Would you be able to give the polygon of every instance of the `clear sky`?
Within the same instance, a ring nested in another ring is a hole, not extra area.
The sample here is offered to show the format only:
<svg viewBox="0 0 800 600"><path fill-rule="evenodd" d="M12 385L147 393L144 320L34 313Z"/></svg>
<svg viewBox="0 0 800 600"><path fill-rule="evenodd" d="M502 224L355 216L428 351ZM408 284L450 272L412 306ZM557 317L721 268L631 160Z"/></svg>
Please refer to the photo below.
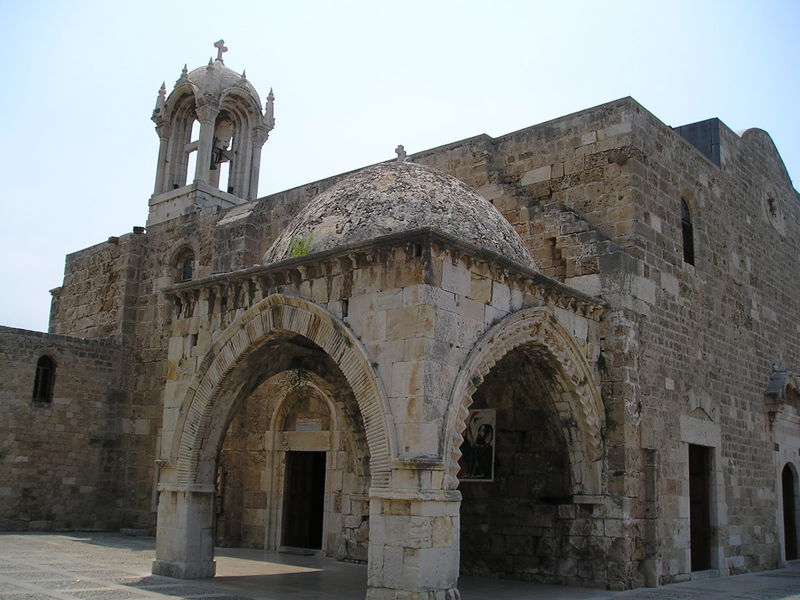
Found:
<svg viewBox="0 0 800 600"><path fill-rule="evenodd" d="M0 0L2 52L6 71L0 101L4 122L0 152L3 217L0 221L0 324L44 331L47 327L51 289L62 283L65 255L144 225L154 182L157 142L150 116L162 79L170 90L186 62L191 71L215 55L214 40L226 39L226 66L246 73L263 98L274 87L276 126L264 148L259 196L393 157L398 143L412 153L482 133L496 136L630 94L671 127L717 116L736 131L758 126L770 132L796 186L800 176L800 0L618 2L614 1L377 1L149 1Z"/></svg>

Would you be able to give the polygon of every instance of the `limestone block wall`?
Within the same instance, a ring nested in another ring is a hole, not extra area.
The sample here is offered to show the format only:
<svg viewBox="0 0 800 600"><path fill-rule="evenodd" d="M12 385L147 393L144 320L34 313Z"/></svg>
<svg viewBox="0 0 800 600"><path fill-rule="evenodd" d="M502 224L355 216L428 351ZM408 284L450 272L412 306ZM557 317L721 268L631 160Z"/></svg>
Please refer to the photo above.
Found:
<svg viewBox="0 0 800 600"><path fill-rule="evenodd" d="M119 478L122 524L127 527L152 528L155 522L157 472L155 468L163 409L161 398L166 371L166 349L170 324L171 307L161 291L164 286L174 283L178 279L177 260L180 253L190 248L195 257L195 277L209 276L212 270L214 224L221 218L215 210L207 209L156 225L145 233L128 234L71 254L67 258L63 286L55 291L51 315L50 331L79 337L123 339L128 349L130 372L126 390L128 401L120 407L119 449L125 460L120 462L121 474Z"/></svg>
<svg viewBox="0 0 800 600"><path fill-rule="evenodd" d="M123 335L130 332L135 325L136 314L134 306L139 294L138 286L143 239L142 234L128 234L121 237L111 237L108 241L67 256L63 286L53 291L49 329L51 333L94 339L117 337L121 340Z"/></svg>
<svg viewBox="0 0 800 600"><path fill-rule="evenodd" d="M633 116L641 109L630 97L620 100L495 138L480 136L413 155L412 160L446 171L473 187L496 207L517 230L543 273L590 293L598 293L601 289L597 277L604 256L614 254L630 246L636 209L633 192L633 176L627 163L642 156L632 137Z"/></svg>
<svg viewBox="0 0 800 600"><path fill-rule="evenodd" d="M689 577L688 473L688 443L713 447L714 525L716 529L712 566L725 573L775 567L779 550L775 511L778 489L774 466L776 446L765 412L764 393L773 363L795 368L800 359L797 316L800 312L798 277L800 204L771 141L763 132L747 131L742 138L722 125L721 134L722 167L718 167L700 155L696 149L644 111L635 122L634 133L648 160L636 166L637 194L643 218L636 224L642 275L651 282L649 294L631 314L637 326L640 397L642 404L641 447L652 448L654 470L661 500L654 508L660 520L659 578L665 583ZM681 198L690 206L694 228L695 264L684 263L680 207ZM779 202L780 216L770 216L769 199Z"/></svg>
<svg viewBox="0 0 800 600"><path fill-rule="evenodd" d="M122 523L124 504L121 482L125 460L121 441L123 428L137 429L141 424L125 418L128 399L125 370L127 351L115 343L83 340L4 327L0 327L0 361L3 365L3 375L0 387L0 530L58 530L115 529ZM32 396L37 362L42 355L50 357L56 366L52 400L48 402L33 401Z"/></svg>

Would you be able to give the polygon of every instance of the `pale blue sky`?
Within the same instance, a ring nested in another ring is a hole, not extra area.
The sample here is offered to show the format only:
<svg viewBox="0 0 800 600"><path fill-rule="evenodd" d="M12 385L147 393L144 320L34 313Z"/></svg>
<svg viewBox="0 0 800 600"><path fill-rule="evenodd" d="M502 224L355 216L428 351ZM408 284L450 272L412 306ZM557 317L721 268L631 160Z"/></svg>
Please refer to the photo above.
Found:
<svg viewBox="0 0 800 600"><path fill-rule="evenodd" d="M6 116L0 152L0 170L5 210L0 226L0 324L46 331L51 289L62 283L64 255L144 225L154 178L157 140L149 118L162 79L170 90L185 62L191 69L206 63L218 38L227 41L226 66L246 73L263 97L274 86L277 125L264 149L259 196L389 158L400 142L411 153L482 133L496 136L630 94L669 126L718 117L736 131L758 126L770 132L797 187L800 170L800 1L586 2L571 1L285 2L134 1L130 3L2 0L0 30L7 73L0 106Z"/></svg>

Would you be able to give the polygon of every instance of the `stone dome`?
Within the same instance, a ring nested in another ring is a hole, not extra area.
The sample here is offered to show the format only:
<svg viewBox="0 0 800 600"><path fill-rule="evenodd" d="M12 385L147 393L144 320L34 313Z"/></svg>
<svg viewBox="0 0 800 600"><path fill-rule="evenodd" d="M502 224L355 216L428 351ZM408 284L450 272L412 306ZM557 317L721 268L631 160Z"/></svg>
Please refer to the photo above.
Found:
<svg viewBox="0 0 800 600"><path fill-rule="evenodd" d="M219 97L232 88L240 87L251 95L260 106L260 99L254 86L244 77L240 74L225 66L222 61L216 60L206 66L197 68L188 73L186 78L197 91L197 97L208 95Z"/></svg>
<svg viewBox="0 0 800 600"><path fill-rule="evenodd" d="M263 258L266 264L291 258L293 241L300 240L310 254L370 240L384 235L423 228L432 228L457 239L497 253L525 267L533 267L533 262L521 238L494 206L456 178L433 169L412 163L394 161L366 168L344 179L314 198L291 222L275 241Z"/></svg>

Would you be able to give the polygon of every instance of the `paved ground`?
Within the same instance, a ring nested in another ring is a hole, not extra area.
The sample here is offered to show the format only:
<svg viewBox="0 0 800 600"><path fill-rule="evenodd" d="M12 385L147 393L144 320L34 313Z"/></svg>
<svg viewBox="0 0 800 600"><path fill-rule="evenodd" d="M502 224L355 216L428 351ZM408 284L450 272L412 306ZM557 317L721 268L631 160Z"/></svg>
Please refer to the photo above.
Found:
<svg viewBox="0 0 800 600"><path fill-rule="evenodd" d="M362 600L365 587L365 567L314 557L303 557L241 549L218 549L217 562L218 577L207 580L179 580L151 575L149 571L154 555L154 538L136 538L104 533L100 534L0 534L0 600L281 600L312 599ZM800 561L795 561L788 569L731 577L706 579L654 589L611 592L462 577L459 587L465 600L800 600Z"/></svg>

